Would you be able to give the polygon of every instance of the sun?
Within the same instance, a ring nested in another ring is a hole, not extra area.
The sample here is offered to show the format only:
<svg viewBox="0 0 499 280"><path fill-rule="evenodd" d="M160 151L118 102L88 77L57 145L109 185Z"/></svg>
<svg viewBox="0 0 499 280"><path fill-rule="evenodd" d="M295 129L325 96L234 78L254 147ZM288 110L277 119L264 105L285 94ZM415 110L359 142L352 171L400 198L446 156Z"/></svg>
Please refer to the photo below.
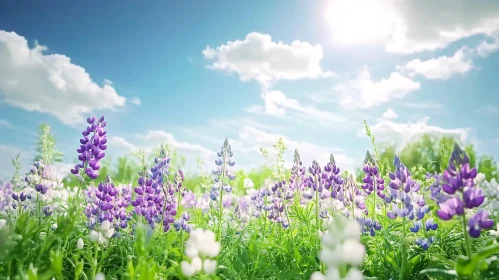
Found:
<svg viewBox="0 0 499 280"><path fill-rule="evenodd" d="M392 33L393 26L395 18L384 1L366 0L332 0L326 11L326 19L330 26L334 42L338 44L346 45L367 43L371 43L388 38Z"/></svg>

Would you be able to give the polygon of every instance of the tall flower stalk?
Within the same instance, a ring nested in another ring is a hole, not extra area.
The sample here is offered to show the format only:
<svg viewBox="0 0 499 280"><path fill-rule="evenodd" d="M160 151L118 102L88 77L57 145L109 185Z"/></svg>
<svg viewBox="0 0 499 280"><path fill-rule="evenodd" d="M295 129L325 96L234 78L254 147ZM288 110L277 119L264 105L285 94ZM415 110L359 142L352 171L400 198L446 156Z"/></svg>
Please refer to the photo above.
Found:
<svg viewBox="0 0 499 280"><path fill-rule="evenodd" d="M482 189L475 186L474 182L477 172L475 168L470 168L470 162L469 158L463 150L455 143L447 168L444 172L444 183L442 186L442 190L449 195L448 199L444 202L439 204L439 209L436 214L443 220L449 220L456 216L461 216L463 231L465 242L466 255L471 258L471 251L469 238L466 232L468 231L469 235L474 238L478 238L482 229L488 229L492 228L494 221L488 218L488 213L484 210L478 211L468 222L466 216L465 209L471 209L480 207L485 199L485 195ZM467 226L470 228L467 231Z"/></svg>
<svg viewBox="0 0 499 280"><path fill-rule="evenodd" d="M221 151L217 153L218 158L215 162L217 169L212 172L215 176L214 183L215 183L211 191L210 195L213 200L218 200L218 211L217 240L221 241L221 235L223 215L223 196L224 192L230 193L232 189L229 184L229 181L236 179L235 175L231 172L230 167L232 167L236 164L231 159L233 155L228 139L226 138L221 148Z"/></svg>

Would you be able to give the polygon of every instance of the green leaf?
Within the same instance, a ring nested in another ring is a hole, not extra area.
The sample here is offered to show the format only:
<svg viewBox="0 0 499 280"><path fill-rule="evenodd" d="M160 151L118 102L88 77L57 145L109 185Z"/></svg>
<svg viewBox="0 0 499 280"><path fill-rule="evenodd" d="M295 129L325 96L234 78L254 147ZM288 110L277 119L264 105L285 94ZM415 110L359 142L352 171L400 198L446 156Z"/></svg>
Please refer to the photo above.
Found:
<svg viewBox="0 0 499 280"><path fill-rule="evenodd" d="M130 260L129 259L127 267L127 271L129 279L131 279L131 280L135 279L135 275L133 262Z"/></svg>
<svg viewBox="0 0 499 280"><path fill-rule="evenodd" d="M396 263L394 259L387 255L386 254L385 258L391 266L397 273L400 272L400 268L398 264Z"/></svg>
<svg viewBox="0 0 499 280"><path fill-rule="evenodd" d="M416 255L416 256L410 259L407 263L405 267L405 275L410 275L414 267L420 260L421 255Z"/></svg>
<svg viewBox="0 0 499 280"><path fill-rule="evenodd" d="M83 271L84 265L84 264L83 260L79 261L78 261L75 268L75 279L79 279L79 277Z"/></svg>
<svg viewBox="0 0 499 280"><path fill-rule="evenodd" d="M34 268L33 264L30 264L30 266L28 270L28 280L37 280L39 279L37 274L37 270L38 269Z"/></svg>
<svg viewBox="0 0 499 280"><path fill-rule="evenodd" d="M455 270L443 269L433 268L429 268L423 270L418 273L421 275L425 275L436 278L437 279L457 279L458 274L457 274Z"/></svg>
<svg viewBox="0 0 499 280"><path fill-rule="evenodd" d="M480 265L480 270L482 271L487 269L487 265L483 260L495 254L499 253L499 242L490 246L485 247L478 251L473 255L471 259L467 257L463 256L458 256L456 264L455 269L458 274L464 276L470 276L476 271L478 266Z"/></svg>

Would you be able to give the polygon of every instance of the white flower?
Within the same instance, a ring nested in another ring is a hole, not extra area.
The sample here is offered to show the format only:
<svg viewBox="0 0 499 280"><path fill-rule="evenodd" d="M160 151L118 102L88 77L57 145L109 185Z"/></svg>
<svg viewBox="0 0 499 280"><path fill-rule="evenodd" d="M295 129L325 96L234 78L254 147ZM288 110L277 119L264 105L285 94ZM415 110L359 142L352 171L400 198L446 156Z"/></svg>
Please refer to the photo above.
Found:
<svg viewBox="0 0 499 280"><path fill-rule="evenodd" d="M497 230L489 230L489 232L492 236L499 237L499 224L498 222L496 226Z"/></svg>
<svg viewBox="0 0 499 280"><path fill-rule="evenodd" d="M362 273L359 269L355 268L351 268L348 272L346 276L342 279L347 280L363 280L364 278L363 274Z"/></svg>
<svg viewBox="0 0 499 280"><path fill-rule="evenodd" d="M342 254L344 262L350 264L354 266L358 266L363 262L365 255L365 246L360 243L356 241L352 240L346 240L342 245Z"/></svg>
<svg viewBox="0 0 499 280"><path fill-rule="evenodd" d="M6 225L6 220L4 219L0 219L0 229L4 228Z"/></svg>
<svg viewBox="0 0 499 280"><path fill-rule="evenodd" d="M100 272L96 274L95 279L96 280L105 280L105 275L102 273Z"/></svg>
<svg viewBox="0 0 499 280"><path fill-rule="evenodd" d="M183 274L187 277L191 277L195 275L196 273L196 272L191 264L187 261L182 261L181 264L181 270Z"/></svg>
<svg viewBox="0 0 499 280"><path fill-rule="evenodd" d="M326 278L321 272L317 271L315 272L313 272L310 278L310 280L326 280Z"/></svg>
<svg viewBox="0 0 499 280"><path fill-rule="evenodd" d="M81 249L79 250L83 249L84 245L84 242L82 238L79 238L77 241L77 249Z"/></svg>
<svg viewBox="0 0 499 280"><path fill-rule="evenodd" d="M220 243L216 241L215 234L208 230L198 228L191 230L189 238L186 242L186 248L185 252L187 257L191 260L190 262L186 261L181 261L181 269L183 274L188 277L193 276L202 271L203 271L207 274L211 274L215 272L217 267L217 261L212 259L219 255L220 249Z"/></svg>
<svg viewBox="0 0 499 280"><path fill-rule="evenodd" d="M340 279L339 268L344 267L348 264L352 266L344 279L352 280L363 279L363 274L355 267L360 265L363 261L366 253L366 249L360 242L361 228L358 222L340 215L341 216L336 216L328 223L327 228L322 237L322 242L323 248L320 253L319 257L322 262L326 265L328 269L325 275L316 273L310 278L313 280L318 279Z"/></svg>
<svg viewBox="0 0 499 280"><path fill-rule="evenodd" d="M254 187L254 181L253 183L252 179L248 178L245 178L243 182L245 190L246 189L250 189Z"/></svg>
<svg viewBox="0 0 499 280"><path fill-rule="evenodd" d="M217 262L218 261L214 260L207 259L203 261L203 269L206 274L214 274L216 270L217 266Z"/></svg>
<svg viewBox="0 0 499 280"><path fill-rule="evenodd" d="M100 232L92 230L90 233L90 240L99 244L103 244L105 243L105 239L103 235Z"/></svg>
<svg viewBox="0 0 499 280"><path fill-rule="evenodd" d="M200 257L195 257L191 260L191 264L194 269L196 272L200 272L202 270L203 266L202 261Z"/></svg>

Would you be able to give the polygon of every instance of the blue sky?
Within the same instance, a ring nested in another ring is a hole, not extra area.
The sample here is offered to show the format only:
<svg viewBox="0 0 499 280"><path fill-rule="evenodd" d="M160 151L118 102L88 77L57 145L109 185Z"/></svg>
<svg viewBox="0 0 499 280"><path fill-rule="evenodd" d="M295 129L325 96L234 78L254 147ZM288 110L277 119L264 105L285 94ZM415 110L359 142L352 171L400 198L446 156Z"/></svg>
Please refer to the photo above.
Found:
<svg viewBox="0 0 499 280"><path fill-rule="evenodd" d="M48 123L56 136L65 164L74 163L83 119L91 115L105 115L108 120L109 156L125 155L137 149L150 149L166 141L187 158L186 169L193 170L197 157L202 157L210 164L226 136L231 140L237 164L242 168L253 168L265 163L257 149L270 146L282 136L290 149L286 159L291 160L293 150L298 147L306 164L315 158L324 163L332 151L343 168L355 169L371 143L362 133L365 118L380 142L393 142L400 145L424 133L455 136L465 143L473 143L480 154L498 155L499 149L499 99L497 78L499 67L499 4L492 1L424 1L361 0L349 1L146 1L5 1L0 6L0 177L11 176L10 158L20 149L27 166L34 152L39 123Z"/></svg>

